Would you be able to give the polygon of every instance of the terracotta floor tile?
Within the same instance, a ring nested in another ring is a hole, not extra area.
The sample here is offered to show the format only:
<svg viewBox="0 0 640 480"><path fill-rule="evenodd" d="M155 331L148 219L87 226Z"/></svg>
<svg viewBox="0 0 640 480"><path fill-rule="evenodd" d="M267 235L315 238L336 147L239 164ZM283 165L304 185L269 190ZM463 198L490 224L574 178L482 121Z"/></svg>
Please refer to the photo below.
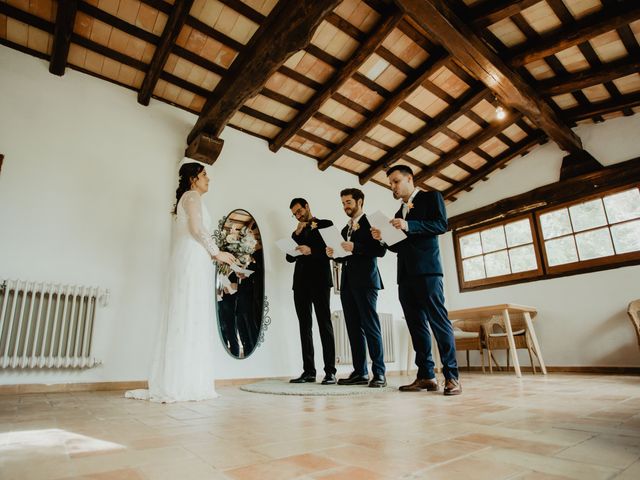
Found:
<svg viewBox="0 0 640 480"><path fill-rule="evenodd" d="M220 388L221 397L211 401L164 405L124 399L121 392L78 392L0 396L0 477L4 480L110 479L132 480L327 479L428 479L467 480L504 478L526 480L640 478L640 384L637 377L606 375L525 375L519 380L512 374L463 374L464 394L450 399L439 393L405 394L396 390L372 396L344 397L306 397L251 394L230 386ZM411 382L414 378L389 376L390 383L396 386Z"/></svg>

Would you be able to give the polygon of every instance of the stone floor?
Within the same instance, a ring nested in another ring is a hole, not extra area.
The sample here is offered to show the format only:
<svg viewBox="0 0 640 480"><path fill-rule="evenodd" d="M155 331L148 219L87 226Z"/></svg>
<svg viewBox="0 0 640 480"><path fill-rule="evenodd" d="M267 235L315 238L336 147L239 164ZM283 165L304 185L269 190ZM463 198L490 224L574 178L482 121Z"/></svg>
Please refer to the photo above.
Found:
<svg viewBox="0 0 640 480"><path fill-rule="evenodd" d="M161 405L121 398L121 392L42 394L0 397L0 476L1 480L58 479L132 480L147 479L350 479L494 479L640 479L640 377L552 374L547 377L527 374L520 380L508 374L470 374L463 377L464 395L450 398L440 394L391 392L378 395L345 397L302 397L269 395L244 392L235 387L220 388L221 398L207 402ZM390 377L394 384L402 384L407 378Z"/></svg>

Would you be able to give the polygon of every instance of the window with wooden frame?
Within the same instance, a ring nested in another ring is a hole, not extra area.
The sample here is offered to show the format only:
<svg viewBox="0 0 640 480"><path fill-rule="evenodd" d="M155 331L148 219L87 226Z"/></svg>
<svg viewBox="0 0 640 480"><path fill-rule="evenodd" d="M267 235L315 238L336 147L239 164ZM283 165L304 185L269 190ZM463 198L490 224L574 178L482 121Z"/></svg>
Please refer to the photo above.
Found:
<svg viewBox="0 0 640 480"><path fill-rule="evenodd" d="M627 262L631 260L640 260L640 190L637 186L619 191L602 194L558 207L536 212L536 219L543 246L545 268L549 274L559 273Z"/></svg>
<svg viewBox="0 0 640 480"><path fill-rule="evenodd" d="M585 197L548 208L533 209L524 215L462 231L454 231L453 235L459 281L461 290L490 287L584 272L640 263L640 187L636 185Z"/></svg>
<svg viewBox="0 0 640 480"><path fill-rule="evenodd" d="M535 230L532 215L528 215L493 224L476 229L454 234L454 241L461 288L467 288L507 282L514 280L538 276L542 273L541 260L535 236Z"/></svg>

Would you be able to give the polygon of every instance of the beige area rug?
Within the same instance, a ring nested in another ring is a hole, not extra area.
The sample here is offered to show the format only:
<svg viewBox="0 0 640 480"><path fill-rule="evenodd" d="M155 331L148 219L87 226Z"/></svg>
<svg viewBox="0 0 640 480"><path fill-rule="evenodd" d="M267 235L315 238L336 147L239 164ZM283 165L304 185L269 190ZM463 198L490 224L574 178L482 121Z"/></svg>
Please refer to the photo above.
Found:
<svg viewBox="0 0 640 480"><path fill-rule="evenodd" d="M397 386L389 386L382 388L370 388L366 385L358 386L323 385L319 382L315 383L293 384L285 380L270 379L240 386L239 388L244 391L256 393L283 395L318 396L338 396L361 395L372 395L397 391Z"/></svg>

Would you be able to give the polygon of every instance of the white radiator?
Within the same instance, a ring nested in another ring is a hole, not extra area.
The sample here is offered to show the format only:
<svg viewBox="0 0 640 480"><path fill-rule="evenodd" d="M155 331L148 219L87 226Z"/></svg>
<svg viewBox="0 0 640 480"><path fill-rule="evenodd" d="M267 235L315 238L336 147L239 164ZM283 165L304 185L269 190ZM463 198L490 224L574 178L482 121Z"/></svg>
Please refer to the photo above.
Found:
<svg viewBox="0 0 640 480"><path fill-rule="evenodd" d="M89 368L102 363L92 356L92 340L98 303L105 307L110 292L96 287L51 284L16 280L0 280L0 368Z"/></svg>
<svg viewBox="0 0 640 480"><path fill-rule="evenodd" d="M348 335L346 328L343 311L336 311L332 313L332 319L334 331L336 352L336 364L352 364L352 358ZM388 313L379 313L382 334L384 354L384 363L393 363L395 360L395 355L393 331L393 316ZM368 361L369 356L367 352Z"/></svg>

